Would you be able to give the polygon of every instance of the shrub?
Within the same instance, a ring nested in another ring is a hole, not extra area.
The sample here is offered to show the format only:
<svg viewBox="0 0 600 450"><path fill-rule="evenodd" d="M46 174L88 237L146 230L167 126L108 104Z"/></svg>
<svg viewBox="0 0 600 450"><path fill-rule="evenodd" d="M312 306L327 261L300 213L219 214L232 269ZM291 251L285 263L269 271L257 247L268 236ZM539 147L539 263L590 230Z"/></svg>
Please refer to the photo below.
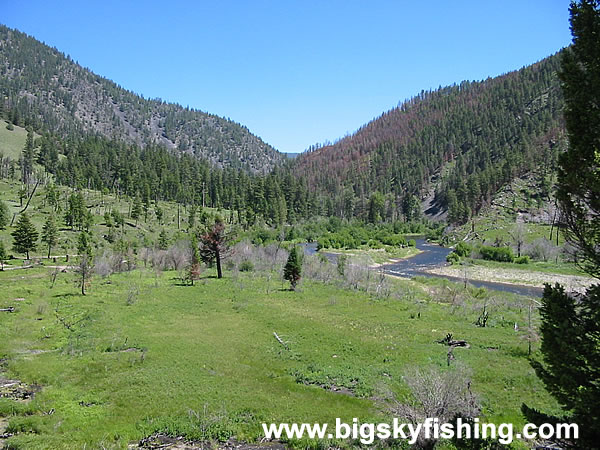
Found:
<svg viewBox="0 0 600 450"><path fill-rule="evenodd" d="M518 264L527 264L531 261L530 260L529 256L523 255L523 256L515 258L514 262Z"/></svg>
<svg viewBox="0 0 600 450"><path fill-rule="evenodd" d="M513 262L515 257L510 247L499 247L481 246L479 249L480 254L481 254L483 259L501 262Z"/></svg>
<svg viewBox="0 0 600 450"><path fill-rule="evenodd" d="M472 246L464 242L459 242L456 247L454 251L458 256L463 257L469 257L472 251Z"/></svg>
<svg viewBox="0 0 600 450"><path fill-rule="evenodd" d="M410 239L409 241L408 239L408 246L411 247L416 247L416 241L414 239Z"/></svg>
<svg viewBox="0 0 600 450"><path fill-rule="evenodd" d="M250 272L254 271L254 266L251 261L247 260L245 260L241 262L239 266L239 270L242 272Z"/></svg>
<svg viewBox="0 0 600 450"><path fill-rule="evenodd" d="M453 251L454 252L449 253L446 258L446 261L452 264L456 264L460 262L460 257L457 253Z"/></svg>

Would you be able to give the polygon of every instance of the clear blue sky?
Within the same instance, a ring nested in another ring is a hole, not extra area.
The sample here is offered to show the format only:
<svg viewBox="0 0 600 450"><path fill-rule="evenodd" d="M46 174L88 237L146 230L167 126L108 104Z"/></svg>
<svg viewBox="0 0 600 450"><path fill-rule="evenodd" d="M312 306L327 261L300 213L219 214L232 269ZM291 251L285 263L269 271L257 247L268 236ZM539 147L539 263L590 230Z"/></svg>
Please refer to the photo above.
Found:
<svg viewBox="0 0 600 450"><path fill-rule="evenodd" d="M23 31L69 55L84 66L132 91L151 98L157 97L227 117L241 123L280 151L298 152L315 143L339 138L421 91L466 80L478 80L510 71L535 62L570 44L568 0L443 0L423 2L410 1L326 0L169 1L63 1L33 0L22 2L6 2L2 7L1 23Z"/></svg>

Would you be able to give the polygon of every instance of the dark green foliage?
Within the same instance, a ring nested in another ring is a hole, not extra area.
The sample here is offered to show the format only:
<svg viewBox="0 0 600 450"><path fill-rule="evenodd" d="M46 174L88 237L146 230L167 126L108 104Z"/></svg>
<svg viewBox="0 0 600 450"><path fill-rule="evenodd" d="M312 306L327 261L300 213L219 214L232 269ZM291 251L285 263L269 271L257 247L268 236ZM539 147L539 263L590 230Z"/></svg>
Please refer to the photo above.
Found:
<svg viewBox="0 0 600 450"><path fill-rule="evenodd" d="M473 247L465 242L459 242L454 250L454 253L461 257L466 257L470 256Z"/></svg>
<svg viewBox="0 0 600 450"><path fill-rule="evenodd" d="M20 162L21 168L21 181L26 185L31 182L31 177L33 170L34 156L35 158L34 147L34 137L32 129L28 129L28 131L25 146L22 153Z"/></svg>
<svg viewBox="0 0 600 450"><path fill-rule="evenodd" d="M140 198L137 194L134 199L130 215L133 220L135 220L136 226L137 226L138 219L139 219L142 213L142 203Z"/></svg>
<svg viewBox="0 0 600 450"><path fill-rule="evenodd" d="M513 261L517 264L528 264L530 261L530 257L526 255L522 255L524 256L516 257Z"/></svg>
<svg viewBox="0 0 600 450"><path fill-rule="evenodd" d="M85 201L81 192L76 192L78 193L73 193L69 196L67 208L64 219L66 225L71 227L73 230L76 226L80 231L84 226L86 215L86 208Z"/></svg>
<svg viewBox="0 0 600 450"><path fill-rule="evenodd" d="M254 266L251 261L247 260L245 260L241 262L239 266L239 270L242 272L250 272L254 271Z"/></svg>
<svg viewBox="0 0 600 450"><path fill-rule="evenodd" d="M337 271L340 276L344 277L348 258L347 255L342 254L338 256L337 261Z"/></svg>
<svg viewBox="0 0 600 450"><path fill-rule="evenodd" d="M569 149L560 158L557 195L561 208L568 238L575 243L583 260L586 271L596 277L600 276L600 175L600 130L598 126L600 122L600 39L600 2L596 0L582 0L570 3L571 27L574 40L573 46L565 51L562 61L561 80L565 98L565 116L569 138ZM541 350L543 362L533 361L532 365L550 393L559 401L570 415L569 420L579 424L580 439L570 444L579 448L596 448L600 439L600 354L600 285L594 285L582 296L575 298L569 295L558 284L553 288L546 284L542 301L540 331L542 338ZM524 406L525 413L533 411Z"/></svg>
<svg viewBox="0 0 600 450"><path fill-rule="evenodd" d="M83 231L79 233L78 240L77 249L80 257L87 256L90 260L93 255L92 238L87 232Z"/></svg>
<svg viewBox="0 0 600 450"><path fill-rule="evenodd" d="M10 222L9 211L8 207L4 201L0 200L0 230L2 230L6 228Z"/></svg>
<svg viewBox="0 0 600 450"><path fill-rule="evenodd" d="M449 253L446 258L446 261L452 264L456 264L460 262L460 257L457 253L453 251L454 252Z"/></svg>
<svg viewBox="0 0 600 450"><path fill-rule="evenodd" d="M200 256L200 252L198 242L197 234L192 232L190 238L190 255L191 253L190 263L187 270L187 280L193 287L194 281L199 279L201 274Z"/></svg>
<svg viewBox="0 0 600 450"><path fill-rule="evenodd" d="M600 441L600 430L597 426L600 421L600 357L600 345L598 339L600 335L600 286L595 286L589 289L583 301L579 301L565 293L564 289L557 284L554 288L546 284L540 311L542 322L540 329L542 339L541 350L544 361L531 363L551 394L556 398L571 415L571 419L579 424L580 433L583 435L578 443L579 448L591 448Z"/></svg>
<svg viewBox="0 0 600 450"><path fill-rule="evenodd" d="M55 222L54 218L51 214L47 219L43 226L41 236L41 241L45 243L48 247L48 259L51 255L51 249L57 244L58 240L58 229Z"/></svg>
<svg viewBox="0 0 600 450"><path fill-rule="evenodd" d="M539 173L542 181L555 171L558 154L565 148L564 129L562 121L562 99L557 76L560 60L557 54L536 64L502 76L480 82L466 82L420 94L362 127L355 133L327 147L315 149L296 158L293 169L296 174L307 178L309 184L318 194L318 201L323 205L331 204L331 212L342 217L354 216L375 223L379 213L384 221L417 219L421 208L420 201L429 189L435 190L435 199L427 204L426 214L436 214L447 209L449 222L464 223L484 205L489 204L493 195L516 177L534 170Z"/></svg>
<svg viewBox="0 0 600 450"><path fill-rule="evenodd" d="M485 246L481 246L477 249L481 255L483 259L488 260L502 262L513 262L515 257L511 248L509 247L497 247Z"/></svg>
<svg viewBox="0 0 600 450"><path fill-rule="evenodd" d="M221 162L225 167L263 173L284 162L286 158L256 136L252 135L246 127L224 118L157 99L145 99L120 87L113 82L92 73L61 53L18 31L0 25L0 42L4 43L0 49L0 65L3 69L0 79L0 91L9 116L15 125L32 127L36 131L50 130L62 139L82 138L87 135L98 135L107 138L115 137L127 145L139 142L145 147L158 140L181 151L186 151L198 157ZM41 164L51 172L62 146L60 140L49 139L46 146L42 146L39 159ZM89 121L80 119L82 111L91 116ZM158 131L147 125L157 119ZM115 105L119 111L115 114Z"/></svg>
<svg viewBox="0 0 600 450"><path fill-rule="evenodd" d="M291 250L289 254L288 259L284 267L284 279L290 282L291 290L295 290L298 283L301 277L302 265L301 257L295 245Z"/></svg>
<svg viewBox="0 0 600 450"><path fill-rule="evenodd" d="M586 269L591 274L600 275L600 185L600 107L600 3L596 0L585 0L571 4L571 29L573 36L573 45L563 53L560 76L565 100L564 113L570 146L560 157L557 197L560 203L564 223L568 237L577 247Z"/></svg>
<svg viewBox="0 0 600 450"><path fill-rule="evenodd" d="M25 253L28 260L30 251L35 251L37 247L37 242L39 235L33 223L31 222L27 213L22 213L17 221L15 229L11 234L13 238L13 250L18 253Z"/></svg>
<svg viewBox="0 0 600 450"><path fill-rule="evenodd" d="M159 234L158 241L157 245L160 250L166 250L169 246L169 239L167 233L163 228Z"/></svg>

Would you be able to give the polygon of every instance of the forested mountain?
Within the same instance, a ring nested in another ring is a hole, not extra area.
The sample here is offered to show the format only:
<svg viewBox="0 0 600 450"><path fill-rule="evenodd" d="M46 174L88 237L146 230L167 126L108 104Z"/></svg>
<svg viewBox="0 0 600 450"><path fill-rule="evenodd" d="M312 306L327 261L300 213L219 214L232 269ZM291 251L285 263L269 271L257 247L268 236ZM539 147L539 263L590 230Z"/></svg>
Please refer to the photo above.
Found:
<svg viewBox="0 0 600 450"><path fill-rule="evenodd" d="M284 161L285 157L241 125L217 116L159 100L148 100L122 88L111 81L101 77L82 67L67 56L23 33L0 25L0 114L9 114L9 119L16 125L28 126L37 131L49 131L62 137L81 138L96 134L111 140L135 145L141 148L151 145L161 145L168 149L191 154L208 160L213 166L239 168L252 172L268 173L272 168Z"/></svg>
<svg viewBox="0 0 600 450"><path fill-rule="evenodd" d="M311 150L296 158L294 168L296 174L307 178L310 188L317 194L329 213L344 217L358 216L370 221L404 219L411 220L420 215L422 208L429 217L447 217L450 222L464 223L484 205L490 202L495 192L516 177L528 173L534 173L539 184L539 195L548 198L556 168L557 154L565 148L566 142L562 112L563 102L558 78L559 58L557 54L530 66L492 79L479 82L465 82L431 92L425 92L380 116L351 135L331 145Z"/></svg>

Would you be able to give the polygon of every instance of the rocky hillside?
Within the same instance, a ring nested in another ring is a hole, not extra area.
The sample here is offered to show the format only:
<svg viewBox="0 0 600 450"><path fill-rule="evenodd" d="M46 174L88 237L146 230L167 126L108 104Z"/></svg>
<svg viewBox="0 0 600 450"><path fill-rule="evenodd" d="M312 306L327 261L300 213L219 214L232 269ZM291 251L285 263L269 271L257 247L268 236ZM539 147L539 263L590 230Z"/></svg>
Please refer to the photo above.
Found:
<svg viewBox="0 0 600 450"><path fill-rule="evenodd" d="M0 25L0 99L0 107L15 125L31 125L34 129L49 131L64 136L82 136L90 134L98 134L110 139L144 146L155 143L177 151L186 152L208 160L218 167L230 167L246 169L251 172L267 172L284 161L285 157L241 125L214 115L156 99L148 100L122 88L113 82L95 74L74 62L71 58L23 33Z"/></svg>

